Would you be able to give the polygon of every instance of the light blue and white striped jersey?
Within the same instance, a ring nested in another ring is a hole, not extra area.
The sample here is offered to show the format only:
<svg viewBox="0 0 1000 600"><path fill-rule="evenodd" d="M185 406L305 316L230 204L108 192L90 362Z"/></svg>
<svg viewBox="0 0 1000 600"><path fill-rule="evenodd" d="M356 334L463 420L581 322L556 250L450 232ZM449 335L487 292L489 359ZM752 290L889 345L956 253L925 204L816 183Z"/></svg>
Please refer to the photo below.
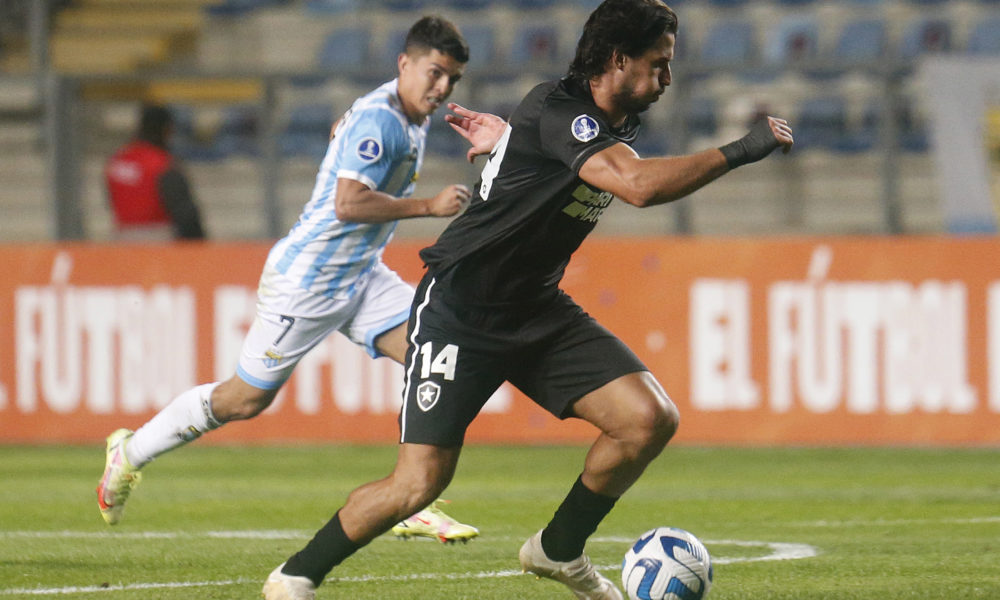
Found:
<svg viewBox="0 0 1000 600"><path fill-rule="evenodd" d="M300 287L330 298L346 298L352 295L359 280L376 266L397 225L397 221L382 223L346 223L336 219L335 198L338 177L356 180L375 190L397 197L409 197L414 191L416 175L422 164L429 119L419 125L410 123L402 109L397 94L397 80L393 80L356 100L341 120L319 169L312 195L295 225L270 251L268 263Z"/></svg>

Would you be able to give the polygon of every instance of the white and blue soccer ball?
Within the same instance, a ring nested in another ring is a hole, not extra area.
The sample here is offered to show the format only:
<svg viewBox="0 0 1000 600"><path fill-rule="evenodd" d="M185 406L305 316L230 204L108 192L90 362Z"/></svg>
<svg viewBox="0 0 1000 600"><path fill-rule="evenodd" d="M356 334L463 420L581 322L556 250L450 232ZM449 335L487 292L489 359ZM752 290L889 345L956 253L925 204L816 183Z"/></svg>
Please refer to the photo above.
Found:
<svg viewBox="0 0 1000 600"><path fill-rule="evenodd" d="M622 583L629 600L702 600L708 595L713 577L711 558L705 546L691 533L681 529L669 527L660 527L643 533L627 552L622 563Z"/></svg>

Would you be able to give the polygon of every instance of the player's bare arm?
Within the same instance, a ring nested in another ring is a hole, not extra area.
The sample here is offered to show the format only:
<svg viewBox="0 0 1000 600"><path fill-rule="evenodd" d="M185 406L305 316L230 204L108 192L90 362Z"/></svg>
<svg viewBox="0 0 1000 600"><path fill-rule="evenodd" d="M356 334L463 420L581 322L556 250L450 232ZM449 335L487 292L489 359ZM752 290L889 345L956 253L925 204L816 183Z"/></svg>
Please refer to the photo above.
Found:
<svg viewBox="0 0 1000 600"><path fill-rule="evenodd" d="M468 203L471 196L470 190L464 185L456 184L448 186L431 198L397 198L386 193L372 190L364 184L352 179L338 178L335 206L338 219L343 222L370 223L379 223L402 219L422 217L450 217L461 211Z"/></svg>
<svg viewBox="0 0 1000 600"><path fill-rule="evenodd" d="M469 142L471 147L467 153L467 158L470 163L478 156L490 153L502 135L507 125L505 120L493 114L474 111L461 106L456 103L449 103L447 107L456 114L445 115L445 119L455 131Z"/></svg>
<svg viewBox="0 0 1000 600"><path fill-rule="evenodd" d="M786 154L794 143L791 128L784 119L770 117L761 121L744 137L719 149L711 149L684 156L641 158L627 144L619 143L597 153L585 161L579 172L581 179L596 187L612 193L628 203L640 207L663 204L685 197L740 165L760 160L780 146Z"/></svg>

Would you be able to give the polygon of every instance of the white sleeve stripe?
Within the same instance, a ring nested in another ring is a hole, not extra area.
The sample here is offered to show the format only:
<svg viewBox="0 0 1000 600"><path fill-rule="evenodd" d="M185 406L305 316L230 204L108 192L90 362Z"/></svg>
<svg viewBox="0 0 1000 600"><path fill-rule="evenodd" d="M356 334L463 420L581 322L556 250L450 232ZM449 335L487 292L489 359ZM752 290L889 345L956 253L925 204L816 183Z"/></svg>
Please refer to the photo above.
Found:
<svg viewBox="0 0 1000 600"><path fill-rule="evenodd" d="M367 186L372 190L376 191L379 189L377 183L369 177L366 176L356 171L346 170L347 169L338 171L337 178L343 178L357 181Z"/></svg>

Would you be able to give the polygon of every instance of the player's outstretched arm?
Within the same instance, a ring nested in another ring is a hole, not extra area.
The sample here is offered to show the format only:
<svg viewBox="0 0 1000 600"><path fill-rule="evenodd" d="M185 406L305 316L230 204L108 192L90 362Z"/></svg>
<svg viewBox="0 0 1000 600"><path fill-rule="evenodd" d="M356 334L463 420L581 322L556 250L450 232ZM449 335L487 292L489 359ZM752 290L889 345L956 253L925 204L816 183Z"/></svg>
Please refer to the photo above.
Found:
<svg viewBox="0 0 1000 600"><path fill-rule="evenodd" d="M437 217L447 217L455 215L467 205L471 196L470 190L464 185L456 184L448 186L432 198L398 198L382 192L372 190L362 183L353 179L339 178L337 182L337 192L335 198L335 206L337 217L342 222L369 223L381 223L401 219L432 216Z"/></svg>
<svg viewBox="0 0 1000 600"><path fill-rule="evenodd" d="M612 193L628 203L641 207L662 204L685 197L737 167L763 159L779 146L787 153L794 143L791 129L786 120L769 117L755 124L747 135L718 149L711 149L689 155L670 157L641 158L626 144L620 143L596 153L585 161L579 172L580 177L589 184Z"/></svg>
<svg viewBox="0 0 1000 600"><path fill-rule="evenodd" d="M455 103L449 103L447 107L456 114L445 114L445 119L455 131L469 142L471 147L467 153L467 158L471 164L477 156L490 153L502 135L507 125L506 121L495 115L470 110Z"/></svg>

